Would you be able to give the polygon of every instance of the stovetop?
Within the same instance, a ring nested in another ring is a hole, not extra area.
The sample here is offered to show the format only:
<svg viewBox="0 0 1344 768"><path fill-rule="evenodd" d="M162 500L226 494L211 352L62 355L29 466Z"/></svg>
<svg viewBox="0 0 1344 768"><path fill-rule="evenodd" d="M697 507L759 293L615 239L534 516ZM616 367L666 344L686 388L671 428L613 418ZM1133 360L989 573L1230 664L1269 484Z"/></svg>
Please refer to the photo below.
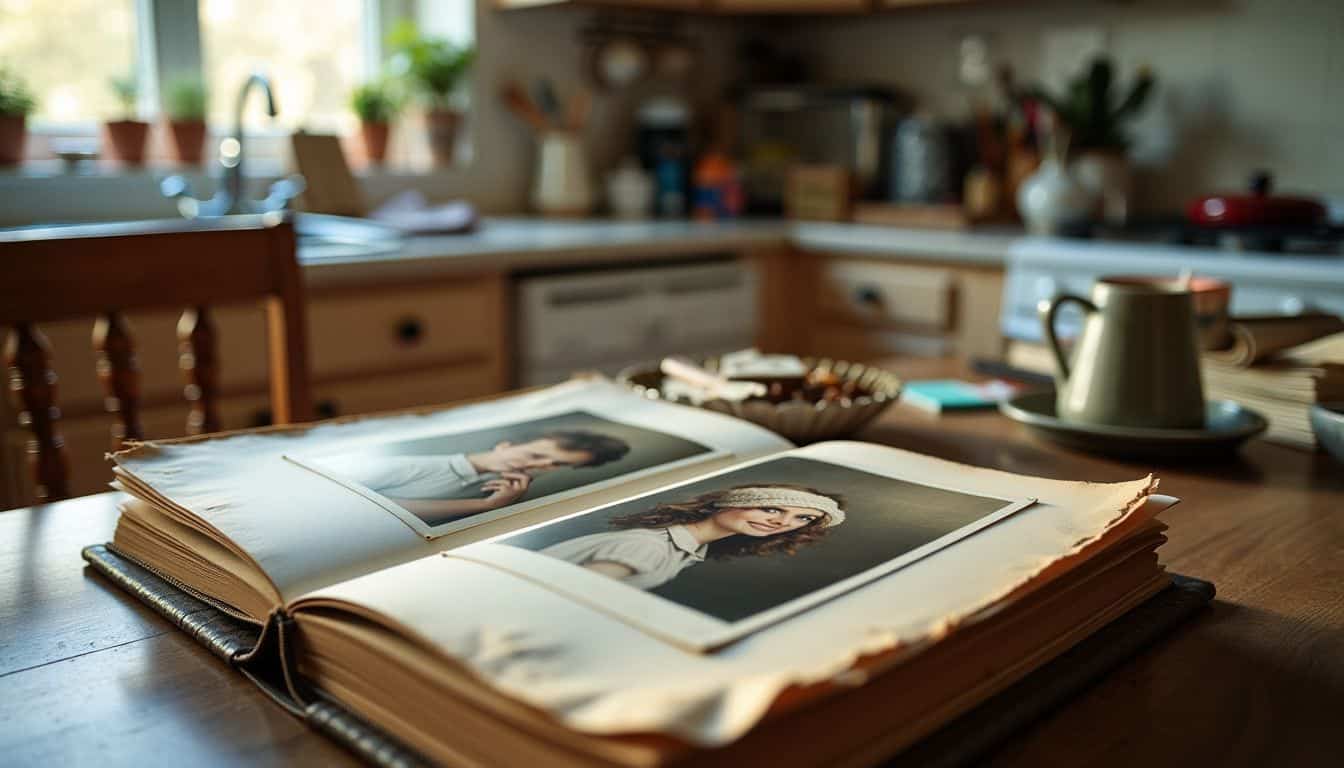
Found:
<svg viewBox="0 0 1344 768"><path fill-rule="evenodd" d="M1087 224L1062 232L1065 237L1090 240L1208 247L1236 252L1279 253L1302 255L1344 256L1344 226L1329 224L1310 226L1209 227L1192 224L1180 216L1139 219L1120 227L1103 224Z"/></svg>

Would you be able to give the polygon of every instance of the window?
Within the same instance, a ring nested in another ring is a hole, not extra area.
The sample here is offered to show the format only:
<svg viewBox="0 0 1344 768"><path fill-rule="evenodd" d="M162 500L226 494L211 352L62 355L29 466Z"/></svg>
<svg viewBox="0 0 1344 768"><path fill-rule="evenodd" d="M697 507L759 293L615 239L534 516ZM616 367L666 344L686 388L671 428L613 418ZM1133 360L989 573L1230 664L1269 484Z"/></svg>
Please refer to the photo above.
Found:
<svg viewBox="0 0 1344 768"><path fill-rule="evenodd" d="M288 131L301 128L314 132L350 133L357 123L348 106L348 96L376 67L367 62L363 45L362 18L365 4L363 0L288 0L281 4L270 0L199 0L200 32L204 77L211 85L208 122L217 126L233 126L238 89L254 70L267 72L272 83L278 114L273 122L265 113L263 98L250 102L243 117L246 130L269 129L278 125Z"/></svg>
<svg viewBox="0 0 1344 768"><path fill-rule="evenodd" d="M297 129L354 136L358 124L348 105L354 87L380 74L384 64L383 34L398 18L414 18L425 33L447 37L460 45L474 40L474 0L131 0L0 0L0 62L15 70L30 86L40 102L29 127L37 140L28 142L29 158L50 158L55 137L95 144L101 122L123 114L110 80L131 75L139 81L138 117L152 121L159 117L158 95L166 81L199 73L208 88L207 120L214 135L232 131L239 89L253 71L265 71L273 87L278 116L268 117L263 98L251 98L244 113L244 131L262 140L249 143L250 169L259 173L279 172L288 133ZM157 130L151 133L151 162L155 152Z"/></svg>
<svg viewBox="0 0 1344 768"><path fill-rule="evenodd" d="M136 72L135 0L0 0L0 61L21 75L38 97L37 111L31 116L34 124L93 124L121 116L122 110L109 82L115 77L125 77Z"/></svg>

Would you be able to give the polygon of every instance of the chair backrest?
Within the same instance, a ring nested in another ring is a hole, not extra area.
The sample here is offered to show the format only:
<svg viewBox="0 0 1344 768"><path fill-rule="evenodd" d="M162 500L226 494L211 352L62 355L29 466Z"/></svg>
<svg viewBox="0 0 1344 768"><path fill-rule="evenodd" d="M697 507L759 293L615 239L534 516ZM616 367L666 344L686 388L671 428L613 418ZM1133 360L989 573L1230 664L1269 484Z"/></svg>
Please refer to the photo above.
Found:
<svg viewBox="0 0 1344 768"><path fill-rule="evenodd" d="M0 232L0 327L11 327L4 351L20 421L33 431L29 452L40 501L67 497L67 459L58 426L59 410L49 345L38 327L39 323L95 316L94 345L98 353L98 375L106 391L107 410L113 414L112 449L126 440L143 439L139 410L139 377L134 345L121 313L127 310L185 308L177 329L189 408L187 434L219 430L217 344L209 306L258 299L265 302L271 406L275 423L291 423L311 419L305 304L292 221L277 213L212 220L145 222L38 228Z"/></svg>

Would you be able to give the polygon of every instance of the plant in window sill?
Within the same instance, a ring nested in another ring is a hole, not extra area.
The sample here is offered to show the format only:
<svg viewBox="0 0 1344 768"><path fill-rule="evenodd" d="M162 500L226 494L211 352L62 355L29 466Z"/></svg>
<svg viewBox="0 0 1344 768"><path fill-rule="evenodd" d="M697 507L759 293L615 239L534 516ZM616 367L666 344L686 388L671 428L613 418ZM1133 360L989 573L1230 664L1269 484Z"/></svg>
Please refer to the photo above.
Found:
<svg viewBox="0 0 1344 768"><path fill-rule="evenodd" d="M207 131L205 119L208 96L204 83L199 77L185 76L171 81L166 90L163 108L167 118L175 159L179 164L199 166L202 162L204 145Z"/></svg>
<svg viewBox="0 0 1344 768"><path fill-rule="evenodd" d="M474 46L458 46L446 39L422 36L413 22L402 21L394 29L389 37L390 46L395 53L393 60L394 71L405 78L426 103L428 136L434 164L439 167L451 166L462 113L454 106L459 100L459 86L475 60Z"/></svg>
<svg viewBox="0 0 1344 768"><path fill-rule="evenodd" d="M22 159L26 136L26 118L36 107L36 100L25 82L15 73L0 66L0 166L13 165L18 164Z"/></svg>
<svg viewBox="0 0 1344 768"><path fill-rule="evenodd" d="M149 126L147 122L137 120L135 110L138 91L138 85L134 77L117 77L110 80L110 85L122 107L123 117L118 120L108 121L105 125L113 156L126 166L139 166L144 165Z"/></svg>
<svg viewBox="0 0 1344 768"><path fill-rule="evenodd" d="M385 162L390 129L390 124L401 109L402 100L394 84L386 81L378 81L364 84L355 89L351 97L351 106L361 122L361 133L366 155L371 165L381 166Z"/></svg>

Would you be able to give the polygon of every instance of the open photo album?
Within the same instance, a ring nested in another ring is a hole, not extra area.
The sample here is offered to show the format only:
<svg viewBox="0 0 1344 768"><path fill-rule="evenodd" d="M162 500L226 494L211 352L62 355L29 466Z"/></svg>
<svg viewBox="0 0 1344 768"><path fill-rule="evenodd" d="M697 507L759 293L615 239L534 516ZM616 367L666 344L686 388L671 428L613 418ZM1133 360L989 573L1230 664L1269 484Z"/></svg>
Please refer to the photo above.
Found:
<svg viewBox="0 0 1344 768"><path fill-rule="evenodd" d="M431 761L453 764L647 765L772 760L779 765L870 762L908 745L1007 686L1163 589L1170 582L1155 552L1164 539L1156 514L1176 501L1156 494L1154 477L1108 484L1025 477L866 443L832 442L797 448L767 430L727 416L641 397L595 378L459 407L140 444L114 455L116 484L128 493L110 549L238 620L264 626L281 617L295 630L281 638L297 681L290 695L337 703Z"/></svg>

